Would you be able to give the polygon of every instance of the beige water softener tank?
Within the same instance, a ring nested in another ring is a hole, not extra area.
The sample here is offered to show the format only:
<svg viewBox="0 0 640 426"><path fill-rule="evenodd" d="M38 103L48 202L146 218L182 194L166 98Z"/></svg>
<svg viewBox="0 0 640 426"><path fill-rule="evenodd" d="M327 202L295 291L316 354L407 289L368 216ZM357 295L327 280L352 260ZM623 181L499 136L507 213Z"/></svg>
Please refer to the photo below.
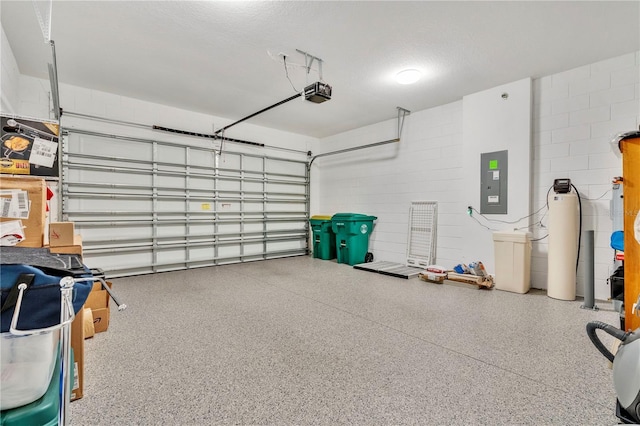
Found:
<svg viewBox="0 0 640 426"><path fill-rule="evenodd" d="M578 221L579 215L577 194L573 193L552 193L549 196L548 202L549 206L549 218L548 229L549 233L548 252L548 270L547 293L549 297L562 300L576 300L576 262L578 246Z"/></svg>

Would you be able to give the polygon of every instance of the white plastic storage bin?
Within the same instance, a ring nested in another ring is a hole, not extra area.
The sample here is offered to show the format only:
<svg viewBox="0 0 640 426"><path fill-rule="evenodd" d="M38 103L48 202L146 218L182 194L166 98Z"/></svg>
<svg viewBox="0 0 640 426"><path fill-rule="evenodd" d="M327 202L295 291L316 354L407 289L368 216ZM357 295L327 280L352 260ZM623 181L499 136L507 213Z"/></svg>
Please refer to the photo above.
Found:
<svg viewBox="0 0 640 426"><path fill-rule="evenodd" d="M502 231L493 233L494 246L495 250L495 288L501 290L524 294L528 292L530 287L531 242L528 233L513 231Z"/></svg>
<svg viewBox="0 0 640 426"><path fill-rule="evenodd" d="M7 333L0 333L0 376L2 390L0 394L0 409L4 410L22 406L30 403L42 397L46 392L51 381L58 354L59 330L54 330L46 333L23 336L18 336Z"/></svg>

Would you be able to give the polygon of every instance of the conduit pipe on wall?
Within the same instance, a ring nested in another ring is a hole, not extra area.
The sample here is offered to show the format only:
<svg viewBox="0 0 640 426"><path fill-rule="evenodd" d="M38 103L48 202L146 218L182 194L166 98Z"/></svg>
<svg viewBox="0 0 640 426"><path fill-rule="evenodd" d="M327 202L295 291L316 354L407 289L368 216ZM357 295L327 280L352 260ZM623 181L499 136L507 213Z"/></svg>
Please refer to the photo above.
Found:
<svg viewBox="0 0 640 426"><path fill-rule="evenodd" d="M383 145L391 143L399 142L401 137L405 117L411 113L410 111L401 107L397 107L398 113L397 122L397 138L387 140L370 144L334 151L329 152L320 154L313 156L309 162L308 167L310 169L313 162L316 158L333 155L354 151L369 148Z"/></svg>
<svg viewBox="0 0 640 426"><path fill-rule="evenodd" d="M598 308L595 304L594 289L595 280L594 277L594 230L588 230L583 232L584 250L584 302L581 308L586 309L598 310Z"/></svg>

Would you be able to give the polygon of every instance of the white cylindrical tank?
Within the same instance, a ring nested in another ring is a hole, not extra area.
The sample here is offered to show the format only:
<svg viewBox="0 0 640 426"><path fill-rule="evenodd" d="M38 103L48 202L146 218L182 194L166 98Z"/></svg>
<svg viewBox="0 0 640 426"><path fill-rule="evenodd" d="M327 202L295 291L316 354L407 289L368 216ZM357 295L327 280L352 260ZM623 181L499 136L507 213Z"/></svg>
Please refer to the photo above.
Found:
<svg viewBox="0 0 640 426"><path fill-rule="evenodd" d="M562 300L576 300L576 264L578 245L578 223L579 215L577 194L573 193L558 194L551 193L548 200L549 208L549 218L548 229L549 233L548 252L548 270L547 293L549 297Z"/></svg>

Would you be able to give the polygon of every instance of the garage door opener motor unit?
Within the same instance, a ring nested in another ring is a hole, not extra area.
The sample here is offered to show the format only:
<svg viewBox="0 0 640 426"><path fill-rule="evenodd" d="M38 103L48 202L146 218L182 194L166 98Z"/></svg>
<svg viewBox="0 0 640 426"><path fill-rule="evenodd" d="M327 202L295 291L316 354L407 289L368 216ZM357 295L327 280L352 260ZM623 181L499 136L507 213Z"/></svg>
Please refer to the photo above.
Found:
<svg viewBox="0 0 640 426"><path fill-rule="evenodd" d="M321 82L316 82L304 88L304 95L306 100L316 103L321 103L331 99L332 90L331 86L325 83Z"/></svg>

